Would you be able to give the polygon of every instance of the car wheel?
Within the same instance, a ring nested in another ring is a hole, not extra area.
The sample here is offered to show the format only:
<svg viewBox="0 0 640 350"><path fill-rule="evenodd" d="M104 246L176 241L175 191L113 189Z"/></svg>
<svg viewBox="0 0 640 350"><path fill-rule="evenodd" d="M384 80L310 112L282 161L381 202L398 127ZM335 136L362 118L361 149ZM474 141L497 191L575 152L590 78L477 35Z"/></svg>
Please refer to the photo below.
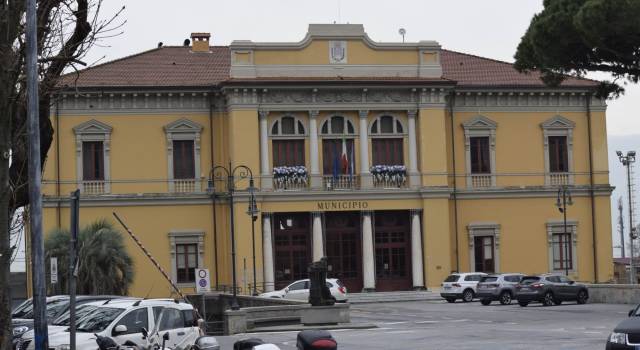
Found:
<svg viewBox="0 0 640 350"><path fill-rule="evenodd" d="M588 295L586 291L582 290L578 292L577 299L577 303L580 304L586 304L588 299Z"/></svg>
<svg viewBox="0 0 640 350"><path fill-rule="evenodd" d="M457 299L453 298L446 298L446 301L449 303L455 303L455 300Z"/></svg>
<svg viewBox="0 0 640 350"><path fill-rule="evenodd" d="M491 304L491 300L489 299L482 299L481 302L481 304L486 306Z"/></svg>
<svg viewBox="0 0 640 350"><path fill-rule="evenodd" d="M548 291L548 292L545 293L543 298L543 302L542 302L544 306L552 306L554 303L554 298L553 293Z"/></svg>
<svg viewBox="0 0 640 350"><path fill-rule="evenodd" d="M511 304L512 300L511 292L505 291L501 293L499 301L500 300L501 305L507 305Z"/></svg>
<svg viewBox="0 0 640 350"><path fill-rule="evenodd" d="M474 294L473 290L469 289L468 289L463 292L463 299L462 297L463 302L469 302L473 301L474 295Z"/></svg>
<svg viewBox="0 0 640 350"><path fill-rule="evenodd" d="M521 307L525 307L530 303L528 302L522 301L518 301L518 303Z"/></svg>

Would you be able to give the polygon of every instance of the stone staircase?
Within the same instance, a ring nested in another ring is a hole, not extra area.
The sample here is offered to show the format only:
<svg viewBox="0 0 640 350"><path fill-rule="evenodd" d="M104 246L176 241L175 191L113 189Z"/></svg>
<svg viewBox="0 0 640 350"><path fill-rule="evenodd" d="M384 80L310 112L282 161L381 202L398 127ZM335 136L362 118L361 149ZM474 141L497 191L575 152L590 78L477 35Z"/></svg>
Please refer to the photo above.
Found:
<svg viewBox="0 0 640 350"><path fill-rule="evenodd" d="M440 297L439 292L433 291L397 291L395 292L382 292L360 293L349 293L348 298L349 303L353 304L376 303L400 302L419 301L427 301L431 302L440 301L444 300Z"/></svg>

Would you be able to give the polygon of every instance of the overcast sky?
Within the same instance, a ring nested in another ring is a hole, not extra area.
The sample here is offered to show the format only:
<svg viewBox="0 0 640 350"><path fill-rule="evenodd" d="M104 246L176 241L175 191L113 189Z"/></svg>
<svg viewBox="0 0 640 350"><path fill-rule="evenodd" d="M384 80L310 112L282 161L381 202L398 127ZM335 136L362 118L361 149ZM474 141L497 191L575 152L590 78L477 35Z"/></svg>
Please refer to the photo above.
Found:
<svg viewBox="0 0 640 350"><path fill-rule="evenodd" d="M90 62L111 60L156 47L159 41L167 45L180 45L193 32L211 32L213 45L228 45L232 40L245 39L259 41L299 41L304 37L309 23L354 23L363 24L367 33L374 41L402 41L398 28L406 28L406 41L437 40L444 48L511 62L517 46L533 15L542 9L542 0L451 0L445 1L423 0L247 0L243 1L189 0L104 0L102 11L104 18L115 13L123 6L127 7L121 16L126 22L122 29L124 34L104 40L101 47L95 47L85 61ZM611 182L614 186L624 189L625 183L623 172L613 168L619 166L615 158L615 147L640 150L640 137L632 136L640 133L640 118L636 115L640 108L640 87L630 85L625 96L609 102L607 127L609 136L609 150L612 175ZM614 203L620 191L616 190L612 198Z"/></svg>

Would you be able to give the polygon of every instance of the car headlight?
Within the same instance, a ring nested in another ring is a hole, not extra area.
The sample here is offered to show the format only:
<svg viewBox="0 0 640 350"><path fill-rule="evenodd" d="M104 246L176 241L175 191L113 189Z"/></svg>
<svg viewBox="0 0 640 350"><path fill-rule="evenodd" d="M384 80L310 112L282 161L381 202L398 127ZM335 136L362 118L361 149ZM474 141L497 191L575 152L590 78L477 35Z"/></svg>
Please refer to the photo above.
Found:
<svg viewBox="0 0 640 350"><path fill-rule="evenodd" d="M14 337L16 337L21 336L21 335L29 330L29 327L25 326L21 326L17 327L14 327L12 333Z"/></svg>
<svg viewBox="0 0 640 350"><path fill-rule="evenodd" d="M626 344L626 340L627 334L625 333L618 333L614 332L610 334L609 340L611 343L620 344Z"/></svg>
<svg viewBox="0 0 640 350"><path fill-rule="evenodd" d="M68 344L62 344L58 346L54 349L59 350L70 350L70 345Z"/></svg>

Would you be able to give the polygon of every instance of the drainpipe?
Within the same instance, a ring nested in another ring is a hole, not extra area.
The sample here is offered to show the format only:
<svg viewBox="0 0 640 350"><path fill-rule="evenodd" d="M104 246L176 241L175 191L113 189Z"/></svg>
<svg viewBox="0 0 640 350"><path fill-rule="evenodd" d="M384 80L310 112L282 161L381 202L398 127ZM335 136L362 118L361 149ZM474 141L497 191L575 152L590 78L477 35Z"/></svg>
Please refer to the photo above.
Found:
<svg viewBox="0 0 640 350"><path fill-rule="evenodd" d="M460 272L459 244L458 212L457 193L457 181L455 145L454 116L455 90L452 90L450 94L449 105L451 136L452 159L453 175L453 194L452 192L454 203L454 218L455 240L456 272Z"/></svg>
<svg viewBox="0 0 640 350"><path fill-rule="evenodd" d="M215 203L215 195L214 193L211 194L212 222L213 227L214 253L214 266L215 284L216 290L218 290L219 284L218 254L217 233L217 223ZM209 97L209 119L210 141L210 164L212 169L214 166L214 140L213 119L213 115L215 103L214 98L214 91L211 91Z"/></svg>
<svg viewBox="0 0 640 350"><path fill-rule="evenodd" d="M586 103L586 112L588 132L588 141L589 163L590 194L591 210L591 216L593 251L594 284L598 282L597 244L596 223L596 216L594 186L592 151L592 144L591 111L590 107L591 99L591 92L588 92L585 99Z"/></svg>

